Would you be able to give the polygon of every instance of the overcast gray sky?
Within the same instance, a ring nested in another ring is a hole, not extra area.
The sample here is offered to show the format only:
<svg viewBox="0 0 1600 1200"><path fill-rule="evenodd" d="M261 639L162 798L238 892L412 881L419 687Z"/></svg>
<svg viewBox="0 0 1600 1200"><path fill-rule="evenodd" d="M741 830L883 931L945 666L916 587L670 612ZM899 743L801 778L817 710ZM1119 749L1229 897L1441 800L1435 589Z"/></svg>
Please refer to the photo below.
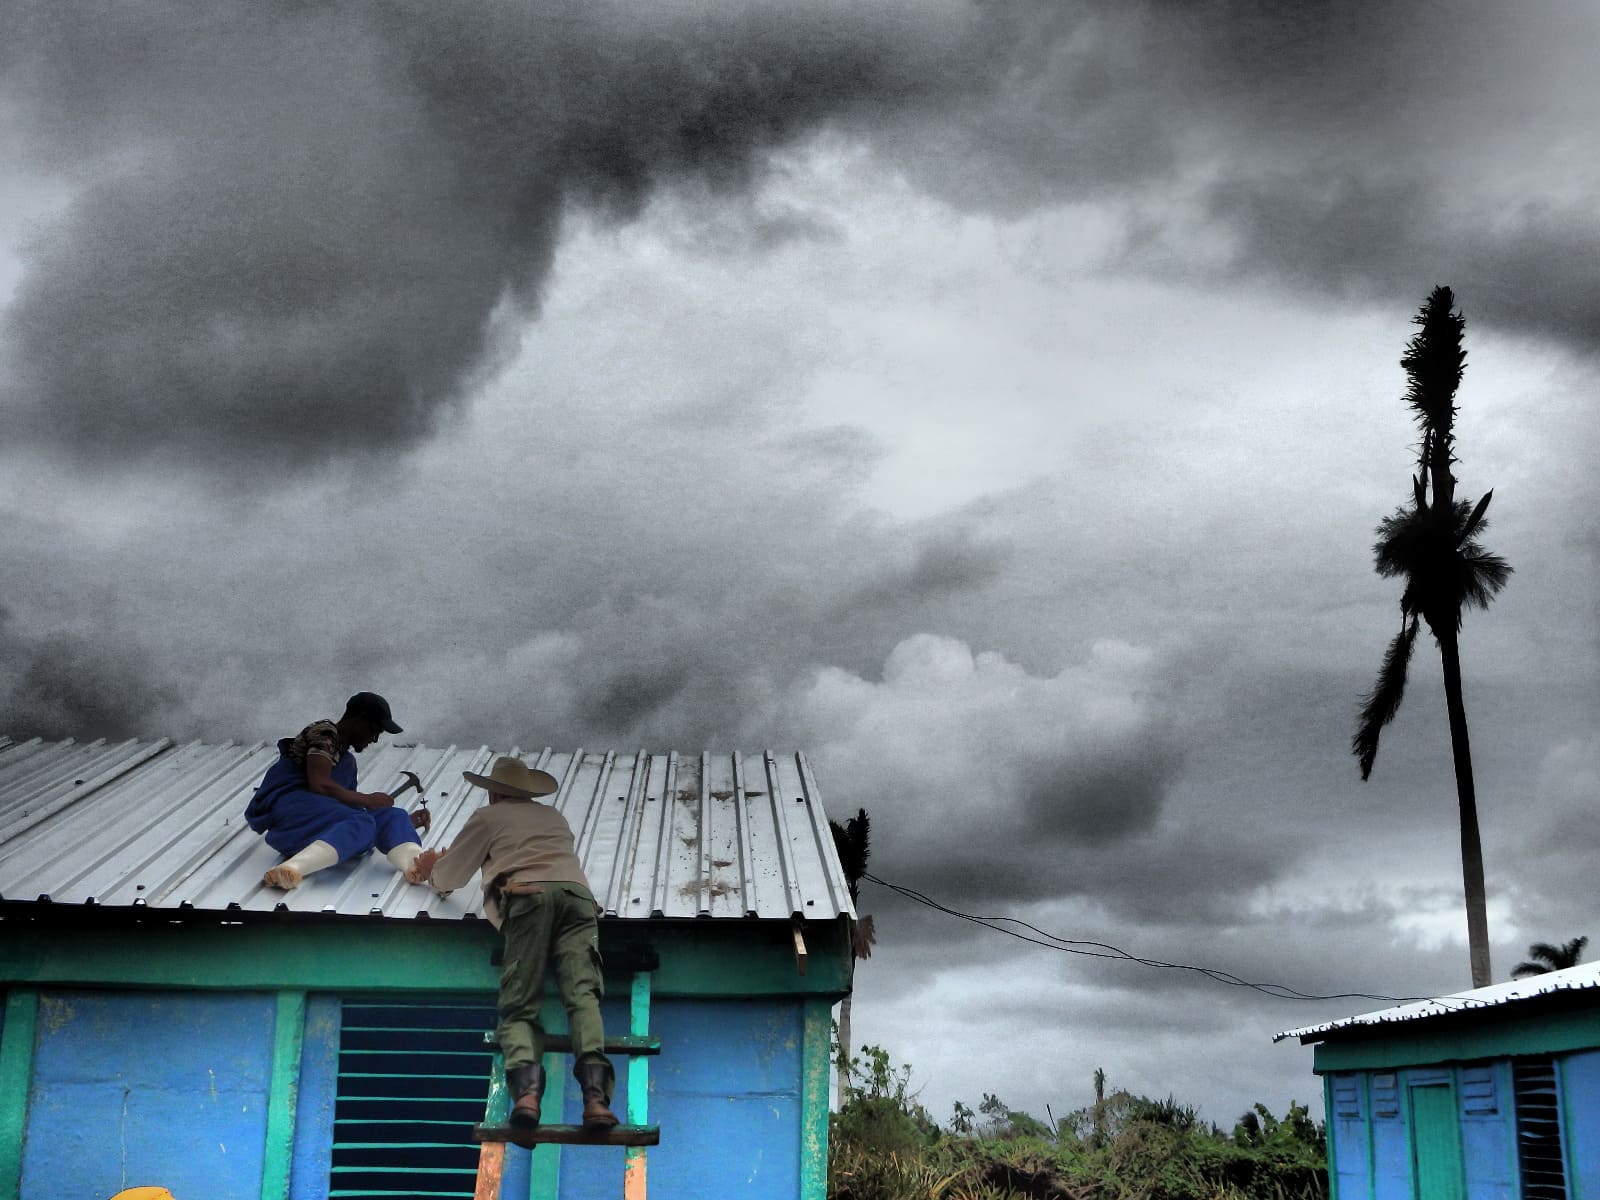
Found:
<svg viewBox="0 0 1600 1200"><path fill-rule="evenodd" d="M1398 360L1428 290L1450 284L1468 321L1458 471L1464 495L1496 490L1487 540L1517 571L1490 612L1469 615L1462 640L1498 977L1535 941L1599 934L1591 878L1600 843L1600 541L1594 524L1600 237L1594 152L1600 13L1592 3L1360 5L788 0L655 3L3 3L0 51L0 551L0 730L53 737L277 738L372 687L422 743L808 752L832 814L872 813L874 873L960 909L1313 993L1439 994L1468 986L1455 805L1437 654L1427 642L1368 784L1347 749L1361 699L1398 624L1398 586L1371 573L1372 527L1407 496L1415 451ZM865 887L881 944L857 974L856 1035L907 1063L936 1117L989 1091L1040 1114L1087 1104L1096 1066L1113 1085L1195 1104L1225 1126L1253 1102L1317 1101L1308 1052L1271 1034L1382 1003L1283 1001L1185 973L1049 952Z"/></svg>

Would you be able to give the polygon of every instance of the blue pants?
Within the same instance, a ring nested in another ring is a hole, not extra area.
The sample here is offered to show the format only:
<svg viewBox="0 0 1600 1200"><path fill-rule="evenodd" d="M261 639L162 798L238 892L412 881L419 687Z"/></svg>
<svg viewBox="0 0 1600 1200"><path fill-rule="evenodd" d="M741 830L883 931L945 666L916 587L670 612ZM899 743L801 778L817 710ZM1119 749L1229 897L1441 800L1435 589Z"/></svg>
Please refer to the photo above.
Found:
<svg viewBox="0 0 1600 1200"><path fill-rule="evenodd" d="M342 862L365 853L375 846L386 854L395 846L409 842L420 844L420 838L411 822L409 813L398 807L371 810L356 808L317 793L296 790L282 793L275 798L270 809L270 826L263 832L267 844L285 856L292 856L314 841L321 840L334 847Z"/></svg>

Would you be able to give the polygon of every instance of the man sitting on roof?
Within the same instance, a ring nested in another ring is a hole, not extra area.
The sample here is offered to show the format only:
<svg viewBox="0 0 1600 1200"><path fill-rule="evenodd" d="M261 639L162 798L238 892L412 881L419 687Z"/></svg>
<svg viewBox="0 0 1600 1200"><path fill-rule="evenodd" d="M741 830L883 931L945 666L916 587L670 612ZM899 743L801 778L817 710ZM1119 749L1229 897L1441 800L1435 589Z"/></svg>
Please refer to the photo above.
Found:
<svg viewBox="0 0 1600 1200"><path fill-rule="evenodd" d="M375 846L412 882L421 882L413 868L421 848L417 830L430 827L427 809L409 813L397 807L387 792L359 793L355 755L375 742L382 733L400 734L386 699L372 692L361 692L351 696L339 721L321 720L305 727L296 737L279 740L280 756L258 787L246 809L246 821L272 848L289 857L263 874L263 884L287 890L298 886L307 875L368 852Z"/></svg>
<svg viewBox="0 0 1600 1200"><path fill-rule="evenodd" d="M498 757L488 777L464 771L465 780L488 791L488 804L475 810L447 850L424 849L416 861L416 873L443 893L461 886L481 869L484 915L504 934L505 950L499 991L497 1036L514 1105L508 1121L513 1127L531 1131L539 1126L544 1080L542 1061L545 1039L541 1016L546 968L552 964L569 1021L575 1076L582 1088L584 1126L598 1133L619 1123L609 1106L614 1084L614 1068L605 1053L599 1001L603 994L602 964L598 944L597 906L576 853L572 829L557 808L533 799L559 791L556 778L513 757Z"/></svg>

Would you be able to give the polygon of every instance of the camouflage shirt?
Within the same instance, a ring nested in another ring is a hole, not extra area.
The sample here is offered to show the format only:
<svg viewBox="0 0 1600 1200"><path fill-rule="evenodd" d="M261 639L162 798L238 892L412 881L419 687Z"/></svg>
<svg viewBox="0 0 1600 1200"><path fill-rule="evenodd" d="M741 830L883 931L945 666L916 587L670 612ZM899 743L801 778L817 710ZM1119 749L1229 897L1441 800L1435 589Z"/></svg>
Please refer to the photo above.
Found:
<svg viewBox="0 0 1600 1200"><path fill-rule="evenodd" d="M319 720L307 726L293 739L289 741L283 753L303 770L308 756L315 755L326 759L333 764L337 764L348 746L339 736L336 722L332 720Z"/></svg>

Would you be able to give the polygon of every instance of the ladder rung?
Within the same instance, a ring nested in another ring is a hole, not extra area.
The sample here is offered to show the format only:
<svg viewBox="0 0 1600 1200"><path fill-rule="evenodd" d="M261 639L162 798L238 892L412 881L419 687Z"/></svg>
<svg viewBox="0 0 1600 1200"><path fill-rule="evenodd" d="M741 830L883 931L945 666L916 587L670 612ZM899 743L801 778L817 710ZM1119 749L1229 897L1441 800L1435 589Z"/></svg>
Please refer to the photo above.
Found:
<svg viewBox="0 0 1600 1200"><path fill-rule="evenodd" d="M507 1126L474 1126L472 1137L477 1142L510 1142L526 1147L544 1144L626 1146L652 1146L660 1143L659 1125L620 1125L599 1131L590 1130L581 1125L559 1124L542 1124L535 1130L530 1131Z"/></svg>
<svg viewBox="0 0 1600 1200"><path fill-rule="evenodd" d="M605 1039L603 1051L609 1055L628 1056L657 1055L661 1053L661 1043L659 1038L654 1036L622 1035ZM571 1036L552 1034L546 1036L545 1043L546 1052L561 1054L572 1053ZM482 1035L485 1047L498 1047L494 1032L488 1032Z"/></svg>

